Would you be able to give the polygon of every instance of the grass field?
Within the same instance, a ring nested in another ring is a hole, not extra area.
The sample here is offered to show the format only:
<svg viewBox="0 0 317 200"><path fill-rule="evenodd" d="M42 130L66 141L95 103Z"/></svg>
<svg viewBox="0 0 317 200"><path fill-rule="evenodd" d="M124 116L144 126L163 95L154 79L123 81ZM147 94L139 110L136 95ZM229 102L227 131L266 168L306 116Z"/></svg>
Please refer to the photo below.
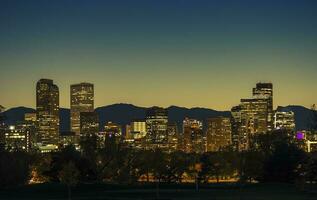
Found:
<svg viewBox="0 0 317 200"><path fill-rule="evenodd" d="M293 185L281 184L258 184L248 185L241 188L233 184L212 184L207 186L202 186L198 193L195 189L194 185L161 185L159 192L159 199L170 200L196 200L200 199L213 200L291 200L310 200L317 199L317 194L312 190L304 192L297 189ZM111 200L124 200L128 199L139 200L149 200L156 199L157 195L157 191L155 185L138 185L134 186L120 185L94 184L86 184L84 185L80 185L72 190L72 199L75 200L98 199ZM67 191L66 186L63 185L50 183L51 184L43 184L23 186L23 187L0 190L0 199L53 199L67 199Z"/></svg>

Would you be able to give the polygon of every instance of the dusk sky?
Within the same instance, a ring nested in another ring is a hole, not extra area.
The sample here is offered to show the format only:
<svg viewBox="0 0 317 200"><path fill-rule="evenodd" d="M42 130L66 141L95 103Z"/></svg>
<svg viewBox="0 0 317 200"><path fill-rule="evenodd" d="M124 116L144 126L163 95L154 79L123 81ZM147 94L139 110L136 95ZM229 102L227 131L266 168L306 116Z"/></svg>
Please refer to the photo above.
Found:
<svg viewBox="0 0 317 200"><path fill-rule="evenodd" d="M60 88L60 107L69 107L69 88L71 83L90 82L95 85L95 107L117 103L130 103L140 106L149 106L156 105L166 107L172 105L188 107L203 107L221 110L227 110L238 104L241 98L250 98L252 89L258 81L268 81L274 83L274 106L294 104L308 107L317 102L317 0L247 0L243 1L231 0L214 1L210 0L144 0L82 1L78 0L60 1L46 0L30 1L0 0L0 104L7 108L19 106L35 107L35 84L41 78L51 78Z"/></svg>

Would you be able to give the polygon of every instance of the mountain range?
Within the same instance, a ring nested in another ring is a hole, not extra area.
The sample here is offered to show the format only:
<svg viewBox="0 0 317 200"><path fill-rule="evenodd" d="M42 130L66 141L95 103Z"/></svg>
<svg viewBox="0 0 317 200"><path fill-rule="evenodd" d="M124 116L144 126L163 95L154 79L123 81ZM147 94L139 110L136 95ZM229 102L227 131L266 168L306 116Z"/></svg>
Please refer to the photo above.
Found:
<svg viewBox="0 0 317 200"><path fill-rule="evenodd" d="M100 128L102 129L105 122L110 121L117 123L123 126L130 123L134 119L145 119L146 109L148 109L144 107L140 107L130 104L114 104L112 105L104 106L96 108L95 111L98 113L100 122ZM207 117L208 118L220 116L229 117L230 115L230 111L217 111L212 109L202 108L187 108L175 106L171 106L167 108L168 112L169 122L176 122L180 131L182 122L185 117L194 118L206 122ZM295 114L296 129L301 130L310 129L312 125L314 116L317 112L302 106L290 105L291 106L281 107L281 106L276 109L279 111L293 111ZM36 111L32 108L22 107L16 107L6 110L4 113L6 117L6 123L10 125L15 125L18 121L23 121L25 113L32 113ZM70 109L66 108L60 108L60 127L61 131L70 131Z"/></svg>

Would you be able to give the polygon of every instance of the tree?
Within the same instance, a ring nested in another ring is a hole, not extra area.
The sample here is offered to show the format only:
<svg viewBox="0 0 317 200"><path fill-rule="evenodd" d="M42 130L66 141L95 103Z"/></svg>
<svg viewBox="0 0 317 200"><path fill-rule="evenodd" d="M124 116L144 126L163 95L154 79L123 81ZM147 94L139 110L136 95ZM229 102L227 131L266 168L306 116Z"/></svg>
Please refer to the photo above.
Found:
<svg viewBox="0 0 317 200"><path fill-rule="evenodd" d="M275 131L257 135L252 139L253 142L251 151L260 152L259 157L263 159L263 173L259 180L266 182L292 182L296 180L296 178L300 176L300 169L303 165L306 158L306 154L303 150L299 149L293 140L293 138L289 136L287 132L283 130L278 130L280 131ZM263 156L262 158L261 153Z"/></svg>
<svg viewBox="0 0 317 200"><path fill-rule="evenodd" d="M0 152L0 188L3 187L13 186L24 185L29 179L29 167L31 163L31 160L29 155L24 152Z"/></svg>
<svg viewBox="0 0 317 200"><path fill-rule="evenodd" d="M221 177L230 176L232 175L234 170L231 159L228 152L209 152L204 154L203 155L201 159L202 165L201 177L205 180L204 181L207 183L209 179L215 177L218 183Z"/></svg>
<svg viewBox="0 0 317 200"><path fill-rule="evenodd" d="M243 182L247 181L252 182L252 180L259 180L263 173L263 161L264 163L263 153L259 151L249 150L251 151L242 152L239 154L239 158L237 166L239 177L239 181L243 183Z"/></svg>
<svg viewBox="0 0 317 200"><path fill-rule="evenodd" d="M67 185L68 193L68 199L71 200L71 187L73 187L77 185L79 181L79 174L80 174L77 168L73 162L71 161L70 161L64 165L62 169L59 173L59 179L63 184Z"/></svg>
<svg viewBox="0 0 317 200"><path fill-rule="evenodd" d="M168 168L167 168L165 180L168 182L176 182L181 183L182 181L183 174L189 169L190 161L189 157L186 153L179 151L175 151L177 152L173 152L168 155Z"/></svg>

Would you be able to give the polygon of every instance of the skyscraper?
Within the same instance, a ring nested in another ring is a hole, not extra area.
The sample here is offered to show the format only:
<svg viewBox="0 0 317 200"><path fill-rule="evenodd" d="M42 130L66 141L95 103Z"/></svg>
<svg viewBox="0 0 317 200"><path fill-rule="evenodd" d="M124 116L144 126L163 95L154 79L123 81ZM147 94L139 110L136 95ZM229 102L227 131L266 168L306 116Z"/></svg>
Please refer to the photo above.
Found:
<svg viewBox="0 0 317 200"><path fill-rule="evenodd" d="M167 110L163 108L159 107L152 107L147 110L146 115L146 130L147 128L146 142L147 148L153 149L156 148L167 148L167 135L168 115Z"/></svg>
<svg viewBox="0 0 317 200"><path fill-rule="evenodd" d="M59 90L57 85L53 84L53 80L47 79L41 79L37 82L36 89L36 106L38 125L38 136L37 138L39 143L42 143L42 145L57 145L59 137Z"/></svg>
<svg viewBox="0 0 317 200"><path fill-rule="evenodd" d="M231 110L231 134L232 142L234 150L239 150L239 142L246 138L246 136L245 135L241 135L243 134L241 131L241 106L234 106Z"/></svg>
<svg viewBox="0 0 317 200"><path fill-rule="evenodd" d="M135 120L131 121L130 126L130 130L129 135L130 133L131 138L135 139L139 139L145 137L146 135L147 130L146 129L146 124L145 120L140 119L142 120Z"/></svg>
<svg viewBox="0 0 317 200"><path fill-rule="evenodd" d="M269 129L268 128L268 104L266 99L241 99L241 105L240 103L241 111L241 120L240 135L239 150L247 150L249 147L251 137L255 135L256 134L262 134L266 133Z"/></svg>
<svg viewBox="0 0 317 200"><path fill-rule="evenodd" d="M179 147L179 143L178 143L180 138L179 137L177 124L175 123L168 123L167 129L167 133L168 151L171 152L177 150Z"/></svg>
<svg viewBox="0 0 317 200"><path fill-rule="evenodd" d="M295 131L295 123L294 112L290 111L286 112L275 112L274 119L274 129L280 130L280 129L288 131Z"/></svg>
<svg viewBox="0 0 317 200"><path fill-rule="evenodd" d="M230 118L222 117L218 117L214 118L211 118L207 119L207 151L218 151L225 147L229 146L232 142L231 129L231 125Z"/></svg>
<svg viewBox="0 0 317 200"><path fill-rule="evenodd" d="M273 129L273 83L257 83L255 87L252 92L253 98L247 99L241 99L240 105L232 108L231 112L232 116L231 120L232 124L232 140L235 148L241 151L248 150L251 137L255 134L259 134L264 133Z"/></svg>
<svg viewBox="0 0 317 200"><path fill-rule="evenodd" d="M273 129L273 118L274 114L273 109L273 84L271 83L257 83L255 88L253 88L253 98L260 99L265 99L267 102L267 128L269 131Z"/></svg>
<svg viewBox="0 0 317 200"><path fill-rule="evenodd" d="M87 83L81 83L77 84L74 84L70 86L70 92L71 100L70 104L71 120L71 131L75 133L78 136L80 133L80 113L83 112L93 112L94 110L94 88L93 84Z"/></svg>
<svg viewBox="0 0 317 200"><path fill-rule="evenodd" d="M201 121L194 119L185 118L183 121L183 150L188 153L194 152L198 153L202 153L205 152L205 148L203 130L203 124Z"/></svg>

